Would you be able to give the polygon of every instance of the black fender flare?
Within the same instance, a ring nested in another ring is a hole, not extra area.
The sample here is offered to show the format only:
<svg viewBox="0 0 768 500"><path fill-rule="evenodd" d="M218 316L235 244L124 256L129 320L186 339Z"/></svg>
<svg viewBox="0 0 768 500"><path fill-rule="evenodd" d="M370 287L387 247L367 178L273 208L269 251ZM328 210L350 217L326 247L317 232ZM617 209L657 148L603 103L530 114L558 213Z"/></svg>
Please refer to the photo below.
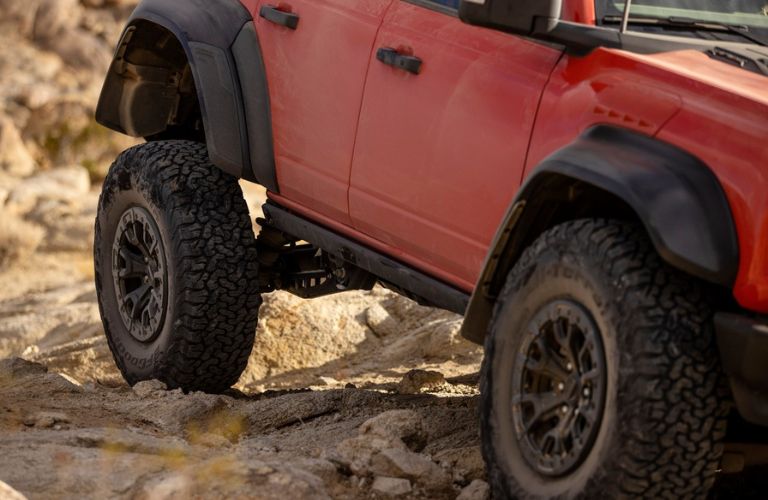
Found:
<svg viewBox="0 0 768 500"><path fill-rule="evenodd" d="M171 106L166 98L168 91L159 81L151 82L154 86L140 92L128 88L126 76L120 71L124 46L142 34L138 30L146 23L159 26L173 34L183 49L192 72L210 157L213 163L230 174L260 183L271 190L277 192L270 106L267 79L260 46L251 15L238 0L143 0L134 11L127 24L106 79L96 112L97 121L111 129L136 137L149 137L165 130L171 110L163 105Z"/></svg>
<svg viewBox="0 0 768 500"><path fill-rule="evenodd" d="M491 246L480 278L467 310L462 332L465 338L478 343L483 342L497 294L503 286L507 275L528 244L549 227L541 227L542 215L556 203L569 204L569 189L577 183L622 201L643 225L658 253L669 265L700 279L729 288L734 285L739 265L739 250L736 230L729 203L720 182L708 166L689 153L665 142L628 130L610 126L596 126L587 130L572 143L549 156L531 173L511 205ZM612 217L616 214L596 212L603 217Z"/></svg>

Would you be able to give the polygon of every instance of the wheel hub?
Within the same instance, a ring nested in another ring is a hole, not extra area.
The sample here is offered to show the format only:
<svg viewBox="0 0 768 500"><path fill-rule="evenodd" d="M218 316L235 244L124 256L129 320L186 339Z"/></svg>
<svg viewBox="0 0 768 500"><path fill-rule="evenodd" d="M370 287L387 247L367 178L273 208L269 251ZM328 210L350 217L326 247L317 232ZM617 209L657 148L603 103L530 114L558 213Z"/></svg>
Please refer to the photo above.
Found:
<svg viewBox="0 0 768 500"><path fill-rule="evenodd" d="M162 330L167 304L167 277L165 256L159 229L148 211L140 207L132 207L121 216L116 232L112 252L112 272L115 290L121 316L126 328L133 337L140 342L147 343L153 341Z"/></svg>
<svg viewBox="0 0 768 500"><path fill-rule="evenodd" d="M591 315L581 305L569 300L558 300L548 304L535 315L526 327L525 337L520 351L521 357L515 364L513 375L513 395L512 399L515 434L524 459L535 470L543 475L556 477L568 474L586 459L598 434L603 413L606 385L605 356L600 333Z"/></svg>

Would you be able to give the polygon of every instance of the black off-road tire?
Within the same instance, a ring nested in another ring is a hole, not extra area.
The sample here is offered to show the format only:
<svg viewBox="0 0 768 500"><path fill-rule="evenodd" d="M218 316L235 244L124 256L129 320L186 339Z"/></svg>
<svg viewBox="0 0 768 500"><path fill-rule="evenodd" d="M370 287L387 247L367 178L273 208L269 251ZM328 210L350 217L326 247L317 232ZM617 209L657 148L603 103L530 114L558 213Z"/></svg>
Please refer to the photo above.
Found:
<svg viewBox="0 0 768 500"><path fill-rule="evenodd" d="M701 285L663 263L643 230L632 224L607 220L580 220L559 225L543 234L525 253L510 273L496 305L486 344L481 377L481 419L482 447L494 499L571 498L603 499L626 498L670 499L705 498L716 480L730 406L726 379L720 366L713 331L712 314ZM515 406L513 376L520 362L526 364L523 343L532 318L549 303L560 300L572 301L592 316L604 350L605 381L602 417L586 456L565 474L549 475L524 455L525 444L517 440L524 432L514 425Z"/></svg>
<svg viewBox="0 0 768 500"><path fill-rule="evenodd" d="M218 393L232 387L245 368L253 345L261 297L258 292L256 243L247 207L237 180L211 164L205 145L184 141L151 142L132 148L120 155L107 174L98 208L94 244L96 284L101 315L108 342L118 367L129 384L157 378L171 388ZM144 288L135 295L151 305L134 320L132 307L120 307L141 302L126 302L127 290L137 290L144 282L152 289L147 295ZM127 265L122 252L135 256L144 255L144 278Z"/></svg>

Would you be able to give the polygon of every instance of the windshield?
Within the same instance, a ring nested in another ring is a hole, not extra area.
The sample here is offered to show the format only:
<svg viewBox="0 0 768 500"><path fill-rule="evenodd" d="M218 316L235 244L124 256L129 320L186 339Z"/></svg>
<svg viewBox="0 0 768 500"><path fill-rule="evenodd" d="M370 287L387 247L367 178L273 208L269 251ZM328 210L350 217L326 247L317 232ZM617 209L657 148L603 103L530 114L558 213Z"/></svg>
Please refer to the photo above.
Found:
<svg viewBox="0 0 768 500"><path fill-rule="evenodd" d="M630 12L630 23L631 29L689 36L691 32L696 32L696 28L638 26L632 24L632 18L686 18L699 21L727 24L761 35L768 35L768 0L632 0ZM597 19L599 24L615 27L616 16L622 16L625 6L625 0L596 0ZM743 41L731 35L719 38L728 40Z"/></svg>

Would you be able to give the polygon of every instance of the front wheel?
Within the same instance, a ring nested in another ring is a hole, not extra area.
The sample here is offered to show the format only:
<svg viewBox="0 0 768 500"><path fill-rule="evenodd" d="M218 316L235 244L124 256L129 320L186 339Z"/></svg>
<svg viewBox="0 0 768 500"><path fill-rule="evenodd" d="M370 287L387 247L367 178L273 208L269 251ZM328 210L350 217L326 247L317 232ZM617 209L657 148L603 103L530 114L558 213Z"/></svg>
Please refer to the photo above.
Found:
<svg viewBox="0 0 768 500"><path fill-rule="evenodd" d="M717 355L710 312L698 283L663 264L643 231L631 224L601 220L581 220L560 225L545 233L529 248L511 272L498 301L490 327L481 379L483 452L495 498L704 498L714 483L720 460L728 410L727 388Z"/></svg>
<svg viewBox="0 0 768 500"><path fill-rule="evenodd" d="M211 164L204 145L183 141L150 142L128 150L119 157L108 173L98 207L94 248L97 292L104 329L118 368L130 384L149 379L159 379L171 387L188 391L222 392L235 383L246 366L253 345L258 311L261 301L258 291L256 245L248 210L237 180Z"/></svg>

